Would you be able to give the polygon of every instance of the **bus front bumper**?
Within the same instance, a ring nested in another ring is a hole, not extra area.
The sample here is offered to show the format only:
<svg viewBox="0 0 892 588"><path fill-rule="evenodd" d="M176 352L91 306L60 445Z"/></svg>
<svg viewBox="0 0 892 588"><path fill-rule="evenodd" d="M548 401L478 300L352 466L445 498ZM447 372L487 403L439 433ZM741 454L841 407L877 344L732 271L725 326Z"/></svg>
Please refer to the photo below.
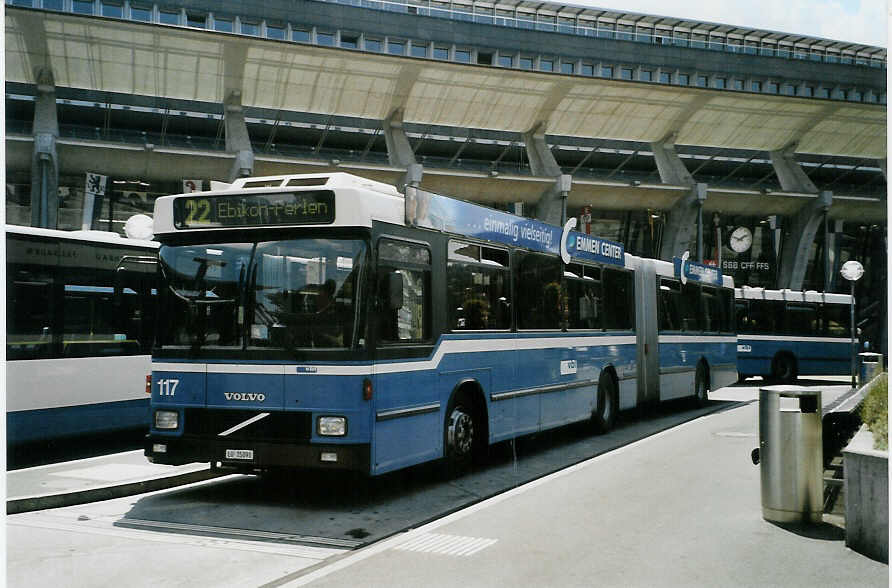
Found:
<svg viewBox="0 0 892 588"><path fill-rule="evenodd" d="M247 471L260 471L269 469L290 467L343 470L361 472L366 474L370 473L370 444L288 444L261 442L237 442L199 437L162 437L149 434L145 437L144 454L151 463L177 465L198 462L207 462L221 467Z"/></svg>

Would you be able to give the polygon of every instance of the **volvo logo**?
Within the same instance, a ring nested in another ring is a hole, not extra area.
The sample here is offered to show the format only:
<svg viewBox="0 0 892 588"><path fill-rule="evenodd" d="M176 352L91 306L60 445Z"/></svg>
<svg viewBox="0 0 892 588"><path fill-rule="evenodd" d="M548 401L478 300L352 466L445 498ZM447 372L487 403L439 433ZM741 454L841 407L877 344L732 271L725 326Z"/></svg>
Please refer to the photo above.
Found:
<svg viewBox="0 0 892 588"><path fill-rule="evenodd" d="M259 393L236 393L226 392L224 395L225 399L231 401L236 401L255 402L253 401L261 402L265 402L265 394Z"/></svg>

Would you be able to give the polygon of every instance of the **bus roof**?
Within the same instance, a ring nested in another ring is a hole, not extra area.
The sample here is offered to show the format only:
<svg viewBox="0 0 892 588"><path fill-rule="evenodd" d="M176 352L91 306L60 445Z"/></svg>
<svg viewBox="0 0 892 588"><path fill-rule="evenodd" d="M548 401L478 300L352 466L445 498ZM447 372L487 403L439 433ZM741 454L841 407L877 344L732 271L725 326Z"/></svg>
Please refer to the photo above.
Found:
<svg viewBox="0 0 892 588"><path fill-rule="evenodd" d="M797 291L788 289L778 290L771 290L755 287L743 286L735 289L735 298L739 299L754 300L766 300L800 302L832 303L837 304L851 304L852 297L848 294L824 293L811 290L807 291Z"/></svg>
<svg viewBox="0 0 892 588"><path fill-rule="evenodd" d="M205 226L197 224L188 227L176 226L174 209L176 200L188 200L194 203L216 199L225 200L225 196L276 195L305 193L336 190L333 205L333 218L311 224L333 226L359 226L370 227L373 219L398 224L404 224L404 199L394 186L342 172L318 174L296 174L273 176L241 178L230 184L212 182L212 190L161 197L155 202L153 233L160 236L183 232L212 231L236 227L210 223ZM270 228L271 224L243 225L237 227L252 230ZM278 226L288 226L283 222Z"/></svg>
<svg viewBox="0 0 892 588"><path fill-rule="evenodd" d="M6 224L5 229L7 233L36 236L51 238L117 245L157 249L160 244L154 241L147 240L126 238L117 233L109 231L83 230L72 231Z"/></svg>
<svg viewBox="0 0 892 588"><path fill-rule="evenodd" d="M210 190L162 197L156 200L153 231L163 240L166 235L215 231L235 228L253 230L273 227L316 226L371 227L373 220L407 226L407 199L394 186L342 172L331 173L299 174L241 178L232 183L212 182ZM414 188L407 188L410 204L413 208L412 225L471 238L523 247L536 251L559 253L562 232L571 236L567 241L568 257L579 263L591 262L612 264L628 268L638 267L640 258L625 252L623 244L573 231L566 232L569 227L559 227L462 200ZM733 278L722 275L720 269L691 262L684 267L700 266L700 275L686 273L686 279L733 288ZM677 277L673 262L655 261L658 274ZM204 222L199 217L211 207L212 200L216 206ZM334 200L330 195L313 197L326 191L334 193ZM295 214L279 212L286 210L301 209ZM702 278L709 273L712 283Z"/></svg>
<svg viewBox="0 0 892 588"><path fill-rule="evenodd" d="M679 277L676 272L676 268L674 262L655 259L653 261L656 274L660 276L678 279ZM722 287L729 288L733 288L734 284L733 277L728 275L721 274L722 282Z"/></svg>

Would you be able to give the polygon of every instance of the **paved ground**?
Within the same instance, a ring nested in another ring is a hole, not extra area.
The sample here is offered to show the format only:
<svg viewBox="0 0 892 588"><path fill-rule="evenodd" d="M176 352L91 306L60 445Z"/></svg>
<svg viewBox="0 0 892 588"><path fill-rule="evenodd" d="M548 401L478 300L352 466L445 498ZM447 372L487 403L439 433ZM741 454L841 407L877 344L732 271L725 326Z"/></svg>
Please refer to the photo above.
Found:
<svg viewBox="0 0 892 588"><path fill-rule="evenodd" d="M783 528L761 519L758 467L751 464L748 452L757 445L758 403L754 403L699 419L510 492L439 521L355 553L307 575L287 577L287 586L477 586L798 586L889 586L888 567L845 548L843 530L828 524L796 529Z"/></svg>
<svg viewBox="0 0 892 588"><path fill-rule="evenodd" d="M140 501L169 491L7 516L8 578L9 586L250 586L254 585L385 586L707 586L888 586L888 567L846 549L841 529L828 524L804 529L787 529L762 521L759 500L759 468L752 465L748 454L757 444L758 381L754 386L727 388L711 394L712 399L750 403L697 419L518 488L434 522L355 551L247 539L124 528L119 523ZM84 481L71 472L102 478L102 461L67 467L67 475L54 477L76 486ZM8 476L28 475L40 486L39 472L60 472L46 467ZM847 388L825 387L824 405ZM191 493L221 481L193 483ZM128 468L137 479L148 470Z"/></svg>

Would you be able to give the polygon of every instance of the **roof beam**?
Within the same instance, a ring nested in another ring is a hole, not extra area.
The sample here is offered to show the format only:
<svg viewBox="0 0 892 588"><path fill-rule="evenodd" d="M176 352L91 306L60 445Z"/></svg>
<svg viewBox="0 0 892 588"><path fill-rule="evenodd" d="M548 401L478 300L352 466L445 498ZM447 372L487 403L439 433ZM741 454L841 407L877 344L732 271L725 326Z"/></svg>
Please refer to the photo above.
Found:
<svg viewBox="0 0 892 588"><path fill-rule="evenodd" d="M450 163L446 166L451 168L461 155L462 153L469 144L473 142L470 134L463 143L459 147L449 162Z"/></svg>
<svg viewBox="0 0 892 588"><path fill-rule="evenodd" d="M751 161L757 157L758 153L756 153L749 157L745 162L741 163L737 166L730 172L718 182L720 184L728 180L735 175L741 169L745 166L749 164Z"/></svg>
<svg viewBox="0 0 892 588"><path fill-rule="evenodd" d="M606 179L610 179L617 173L622 170L623 167L636 156L638 155L638 151L636 150L625 158L619 165L606 176Z"/></svg>
<svg viewBox="0 0 892 588"><path fill-rule="evenodd" d="M571 171L571 175L575 174L592 156L600 150L600 147L596 146L588 152L578 164Z"/></svg>

